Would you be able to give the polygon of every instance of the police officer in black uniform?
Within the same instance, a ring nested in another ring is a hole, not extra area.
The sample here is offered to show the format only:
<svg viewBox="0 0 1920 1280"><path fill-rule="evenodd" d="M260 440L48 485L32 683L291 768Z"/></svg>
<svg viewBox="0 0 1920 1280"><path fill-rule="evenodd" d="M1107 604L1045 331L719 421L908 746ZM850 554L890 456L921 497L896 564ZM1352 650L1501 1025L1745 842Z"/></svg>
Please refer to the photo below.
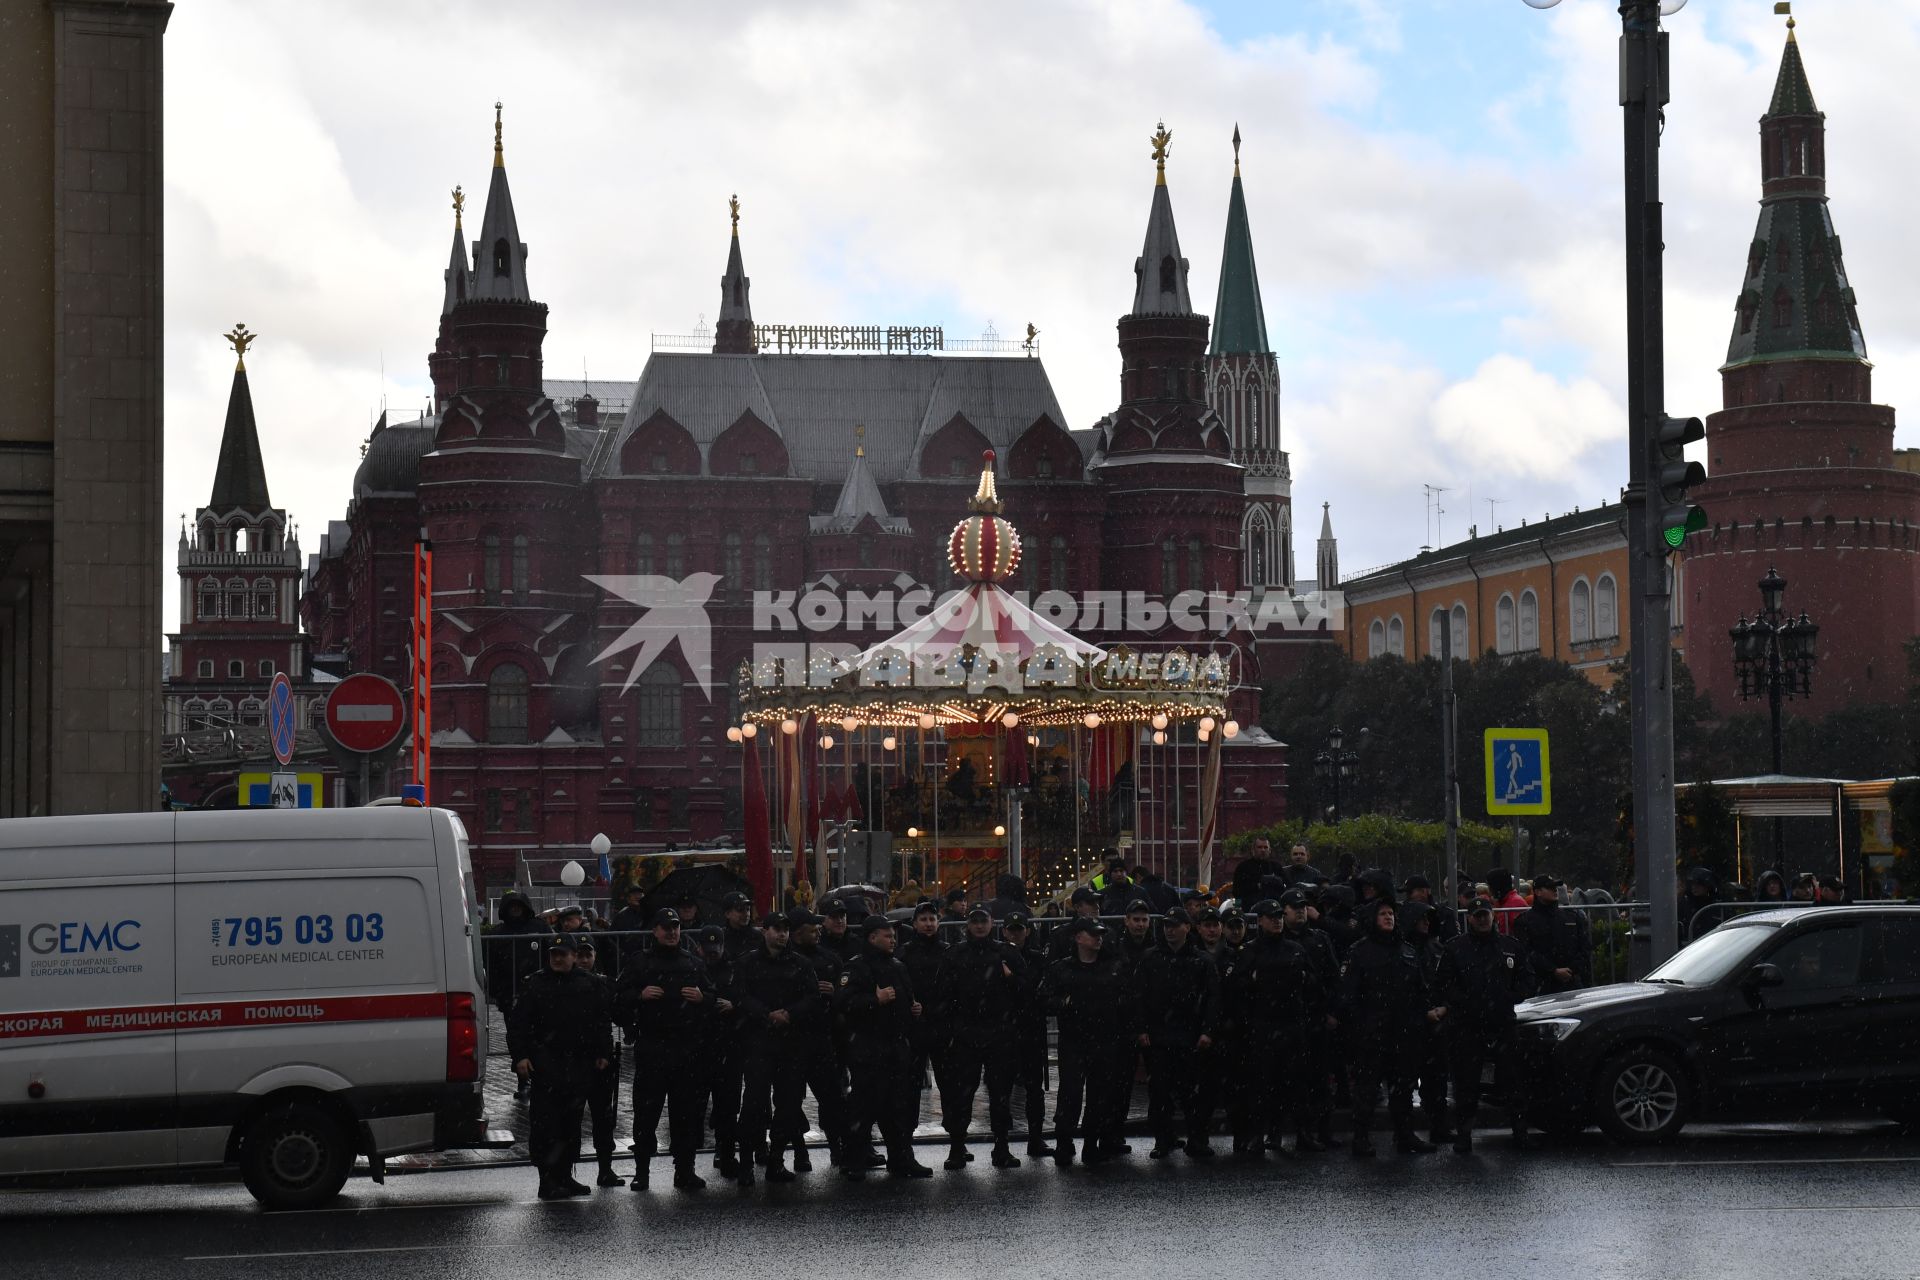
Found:
<svg viewBox="0 0 1920 1280"><path fill-rule="evenodd" d="M1072 921L1076 954L1051 965L1043 989L1047 1009L1058 1021L1060 1090L1056 1110L1055 1161L1063 1167L1075 1159L1084 1103L1086 1140L1083 1158L1092 1164L1118 1156L1128 1082L1124 1077L1145 1034L1138 1005L1125 985L1118 967L1101 956L1107 930L1099 921L1085 918Z"/></svg>
<svg viewBox="0 0 1920 1280"><path fill-rule="evenodd" d="M1073 890L1069 900L1070 918L1066 924L1054 927L1046 939L1048 964L1074 956L1077 933L1071 928L1072 920L1098 918L1101 899L1099 893L1086 885Z"/></svg>
<svg viewBox="0 0 1920 1280"><path fill-rule="evenodd" d="M839 1164L846 1121L846 1085L838 1046L835 1041L835 1017L831 1005L845 963L839 954L822 946L821 930L822 918L800 908L789 913L792 952L812 968L820 1003L796 1025L803 1083L814 1095L820 1127L827 1137L831 1162ZM797 1173L812 1171L811 1159L803 1139L794 1141L792 1166Z"/></svg>
<svg viewBox="0 0 1920 1280"><path fill-rule="evenodd" d="M735 977L735 998L742 1012L740 1039L744 1086L740 1113L737 1180L744 1186L752 1183L754 1160L764 1150L767 1181L774 1183L794 1181L795 1175L784 1163L784 1149L802 1140L805 1132L802 1028L819 1012L820 999L814 968L790 950L789 919L783 912L771 912L761 922L762 947L739 962Z"/></svg>
<svg viewBox="0 0 1920 1280"><path fill-rule="evenodd" d="M700 929L697 950L711 978L714 990L714 1010L706 1025L706 1069L704 1077L705 1110L709 1112L714 1145L714 1167L719 1176L730 1180L739 1176L736 1156L741 1090L740 1030L743 1016L734 998L736 966L727 954L725 929L717 925Z"/></svg>
<svg viewBox="0 0 1920 1280"><path fill-rule="evenodd" d="M663 908L653 915L652 943L625 963L616 991L616 1014L635 1039L634 1103L634 1190L643 1191L649 1187L651 1158L657 1153L657 1131L663 1108L667 1111L675 1188L696 1191L707 1185L694 1171L694 1157L702 1137L708 1047L717 1004L712 980L702 959L681 945L681 925L677 912Z"/></svg>
<svg viewBox="0 0 1920 1280"><path fill-rule="evenodd" d="M1558 905L1558 892L1563 882L1550 875L1539 875L1533 881L1533 904L1528 910L1517 914L1512 924L1512 934L1526 950L1538 994L1555 994L1588 986L1591 982L1592 942L1585 913L1566 909Z"/></svg>
<svg viewBox="0 0 1920 1280"><path fill-rule="evenodd" d="M613 1171L612 1162L619 1076L620 1045L615 1043L607 1066L598 1072L587 1097L587 1106L593 1143L598 1166L597 1185L603 1188L623 1186L626 1182ZM579 934L572 939L575 946L575 969L588 975L601 986L610 1011L613 1007L614 981L597 970L598 951L591 935Z"/></svg>
<svg viewBox="0 0 1920 1280"><path fill-rule="evenodd" d="M930 1066L935 1091L944 1092L948 1052L948 1032L943 1022L938 994L939 972L948 945L940 938L940 904L928 897L915 905L911 930L901 940L896 953L911 975L915 992L923 1007L923 1014L914 1021L914 1033L917 1059L920 1066L917 1088L924 1088L926 1072Z"/></svg>
<svg viewBox="0 0 1920 1280"><path fill-rule="evenodd" d="M1313 925L1316 914L1311 900L1317 896L1317 886L1297 885L1280 896L1284 936L1302 945L1307 954L1312 978L1304 989L1308 1015L1298 1034L1294 1048L1297 1076L1304 1088L1303 1105L1312 1126L1302 1129L1296 1141L1296 1151L1318 1152L1330 1149L1334 1028L1337 1022L1341 964L1326 933Z"/></svg>
<svg viewBox="0 0 1920 1280"><path fill-rule="evenodd" d="M1006 916L1003 926L1004 939L1025 959L1027 969L1014 1026L1014 1083L1023 1092L1028 1136L1026 1152L1032 1158L1047 1158L1053 1154L1045 1139L1045 1124L1048 1059L1047 1014L1038 991L1048 969L1047 955L1025 911L1013 911Z"/></svg>
<svg viewBox="0 0 1920 1280"><path fill-rule="evenodd" d="M1310 1018L1309 988L1316 977L1304 945L1286 935L1284 909L1276 899L1265 899L1254 905L1258 931L1239 952L1226 976L1240 1049L1233 1121L1235 1155L1252 1156L1280 1147L1286 1120L1294 1121L1297 1141L1306 1139L1311 1150L1317 1126L1307 1107L1300 1045Z"/></svg>
<svg viewBox="0 0 1920 1280"><path fill-rule="evenodd" d="M1447 1106L1447 1068L1444 1041L1445 1028L1443 1014L1440 1022L1423 1021L1415 1038L1419 1046L1414 1052L1415 1078L1419 1091L1421 1120L1428 1128L1430 1141L1437 1146L1450 1143L1454 1136L1449 1126ZM1439 1007L1437 977L1442 945L1433 936L1434 919L1438 914L1427 902L1412 900L1401 905L1398 911L1402 935L1419 956L1431 1003Z"/></svg>
<svg viewBox="0 0 1920 1280"><path fill-rule="evenodd" d="M925 1012L916 999L911 974L895 954L897 938L892 922L877 914L867 920L867 947L842 971L835 1003L849 1030L848 1058L852 1079L842 1175L857 1181L869 1167L863 1157L869 1131L877 1124L887 1147L887 1169L895 1177L929 1177L933 1171L914 1159L912 1136L918 1107L919 1067L914 1046L914 1025Z"/></svg>
<svg viewBox="0 0 1920 1280"><path fill-rule="evenodd" d="M1176 912L1163 919L1161 942L1142 961L1135 975L1149 1042L1149 1125L1155 1140L1150 1156L1158 1160L1184 1148L1174 1119L1177 1107L1185 1120L1184 1149L1190 1158L1206 1159L1214 1155L1208 1141L1211 1115L1200 1106L1213 1100L1199 1089L1202 1062L1212 1054L1221 1014L1219 975L1210 956L1199 946L1185 912Z"/></svg>
<svg viewBox="0 0 1920 1280"><path fill-rule="evenodd" d="M584 971L575 971L575 940L557 934L546 941L547 967L530 979L520 993L509 1026L509 1050L516 1074L532 1083L529 1154L539 1174L539 1197L544 1200L591 1194L591 1189L573 1179L570 1170L579 1153L583 1108L599 1072L604 1071L612 1057L611 1012L604 986Z"/></svg>
<svg viewBox="0 0 1920 1280"><path fill-rule="evenodd" d="M1426 1154L1436 1149L1413 1132L1412 1089L1425 1023L1439 1021L1439 1008L1430 1004L1419 955L1397 932L1397 919L1393 903L1384 897L1370 901L1362 918L1364 932L1348 956L1342 982L1342 1008L1351 1033L1352 1065L1353 1154L1357 1157L1374 1156L1370 1131L1381 1086L1387 1088L1396 1150L1408 1154Z"/></svg>
<svg viewBox="0 0 1920 1280"><path fill-rule="evenodd" d="M945 951L939 968L936 988L940 1020L949 1035L945 1078L941 1085L941 1114L951 1147L944 1167L956 1171L967 1163L966 1139L976 1093L984 1074L993 1144L991 1160L995 1168L1016 1168L1020 1163L1007 1146L1011 1129L1011 1100L1016 1064L1015 1025L1029 982L1026 959L1010 944L993 938L993 918L985 906L975 906L967 913L965 938Z"/></svg>
<svg viewBox="0 0 1920 1280"><path fill-rule="evenodd" d="M1532 976L1522 944L1494 928L1494 903L1482 896L1470 903L1466 932L1443 945L1437 977L1437 997L1441 1004L1450 1074L1453 1081L1453 1150L1460 1155L1471 1153L1473 1125L1481 1098L1483 1069L1492 1060L1511 1097L1513 1131L1518 1144L1525 1145L1524 1085L1518 1076L1518 1055L1514 1053L1515 1005L1532 994Z"/></svg>

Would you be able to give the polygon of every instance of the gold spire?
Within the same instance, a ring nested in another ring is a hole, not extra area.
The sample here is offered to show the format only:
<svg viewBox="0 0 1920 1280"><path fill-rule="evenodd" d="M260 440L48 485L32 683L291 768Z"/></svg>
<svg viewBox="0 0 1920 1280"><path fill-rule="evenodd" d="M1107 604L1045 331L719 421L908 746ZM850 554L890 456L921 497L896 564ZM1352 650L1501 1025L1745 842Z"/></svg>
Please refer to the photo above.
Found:
<svg viewBox="0 0 1920 1280"><path fill-rule="evenodd" d="M227 341L233 346L237 356L236 371L244 371L244 355L257 340L258 334L249 331L245 323L240 323L231 331L224 335Z"/></svg>
<svg viewBox="0 0 1920 1280"><path fill-rule="evenodd" d="M496 115L495 128L494 168L504 168L503 146L502 131L502 103L497 100L495 104Z"/></svg>
<svg viewBox="0 0 1920 1280"><path fill-rule="evenodd" d="M1164 122L1158 122L1156 132L1150 139L1153 148L1152 156L1157 166L1156 185L1164 186L1166 157L1170 148L1171 132L1164 127Z"/></svg>
<svg viewBox="0 0 1920 1280"><path fill-rule="evenodd" d="M996 455L992 448L983 452L983 468L976 492L969 504L971 510L981 513L999 514L1002 509L1002 501L998 498L994 467Z"/></svg>
<svg viewBox="0 0 1920 1280"><path fill-rule="evenodd" d="M729 205L733 236L737 239L738 235L739 216L740 204L736 193L729 197Z"/></svg>
<svg viewBox="0 0 1920 1280"><path fill-rule="evenodd" d="M456 186L452 191L452 206L456 215L456 231L460 230L462 225L462 217L465 199L461 186Z"/></svg>
<svg viewBox="0 0 1920 1280"><path fill-rule="evenodd" d="M1790 0L1777 0L1774 6L1775 15L1785 15L1787 19L1786 24L1788 35L1788 42L1793 43L1797 42L1794 33L1795 21L1791 15L1791 5Z"/></svg>
<svg viewBox="0 0 1920 1280"><path fill-rule="evenodd" d="M855 429L856 441L856 458L862 458L865 456L863 442L865 431L864 425L856 425Z"/></svg>

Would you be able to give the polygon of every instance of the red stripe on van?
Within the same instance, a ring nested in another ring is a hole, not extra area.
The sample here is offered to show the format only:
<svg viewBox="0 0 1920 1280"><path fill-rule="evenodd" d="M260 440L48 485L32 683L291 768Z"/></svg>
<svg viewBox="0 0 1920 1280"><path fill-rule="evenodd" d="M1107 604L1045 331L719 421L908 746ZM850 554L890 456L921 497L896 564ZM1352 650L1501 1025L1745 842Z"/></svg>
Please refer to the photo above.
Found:
<svg viewBox="0 0 1920 1280"><path fill-rule="evenodd" d="M315 1024L447 1018L447 1005L445 993L342 997L320 996L287 999L207 1002L0 1014L0 1040L164 1031L187 1031Z"/></svg>

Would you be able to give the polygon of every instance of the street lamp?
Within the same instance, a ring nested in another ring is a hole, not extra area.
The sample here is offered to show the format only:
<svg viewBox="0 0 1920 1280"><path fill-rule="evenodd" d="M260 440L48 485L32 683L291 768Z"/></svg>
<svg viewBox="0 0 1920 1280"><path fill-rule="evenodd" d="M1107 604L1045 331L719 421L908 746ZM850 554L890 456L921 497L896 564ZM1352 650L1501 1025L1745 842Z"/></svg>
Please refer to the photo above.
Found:
<svg viewBox="0 0 1920 1280"><path fill-rule="evenodd" d="M1345 738L1343 729L1336 725L1329 732L1326 739L1326 749L1315 757L1316 772L1322 784L1330 787L1332 798L1331 811L1334 824L1341 822L1341 803L1343 784L1353 778L1360 758L1358 752L1342 750ZM1362 728L1361 732L1364 736L1368 731Z"/></svg>
<svg viewBox="0 0 1920 1280"><path fill-rule="evenodd" d="M1730 630L1739 696L1744 700L1764 696L1768 700L1771 718L1772 773L1783 775L1783 700L1811 695L1811 671L1816 662L1818 627L1804 611L1796 618L1784 606L1785 581L1772 566L1758 584L1764 607L1752 621L1743 614ZM1775 870L1784 875L1783 819L1776 815L1774 822Z"/></svg>

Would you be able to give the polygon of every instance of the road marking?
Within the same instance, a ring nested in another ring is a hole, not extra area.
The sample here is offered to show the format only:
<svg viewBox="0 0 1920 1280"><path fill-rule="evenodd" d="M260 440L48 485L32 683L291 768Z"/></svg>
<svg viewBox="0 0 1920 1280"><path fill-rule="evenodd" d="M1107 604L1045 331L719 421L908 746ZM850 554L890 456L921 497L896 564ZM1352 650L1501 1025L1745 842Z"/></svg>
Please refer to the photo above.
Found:
<svg viewBox="0 0 1920 1280"><path fill-rule="evenodd" d="M1618 1168L1690 1168L1728 1166L1803 1165L1896 1163L1920 1163L1920 1156L1889 1156L1885 1157L1831 1157L1767 1158L1677 1161L1610 1162L1609 1167Z"/></svg>
<svg viewBox="0 0 1920 1280"><path fill-rule="evenodd" d="M302 1251L184 1256L182 1261L245 1260L292 1258L338 1254L375 1254L443 1250L445 1245L422 1245L367 1248L327 1249Z"/></svg>
<svg viewBox="0 0 1920 1280"><path fill-rule="evenodd" d="M1777 1213L1798 1212L1821 1213L1840 1211L1920 1211L1920 1205L1881 1205L1823 1206L1779 1206L1775 1207L1753 1206L1732 1207L1727 1211L1736 1212L1758 1212Z"/></svg>

